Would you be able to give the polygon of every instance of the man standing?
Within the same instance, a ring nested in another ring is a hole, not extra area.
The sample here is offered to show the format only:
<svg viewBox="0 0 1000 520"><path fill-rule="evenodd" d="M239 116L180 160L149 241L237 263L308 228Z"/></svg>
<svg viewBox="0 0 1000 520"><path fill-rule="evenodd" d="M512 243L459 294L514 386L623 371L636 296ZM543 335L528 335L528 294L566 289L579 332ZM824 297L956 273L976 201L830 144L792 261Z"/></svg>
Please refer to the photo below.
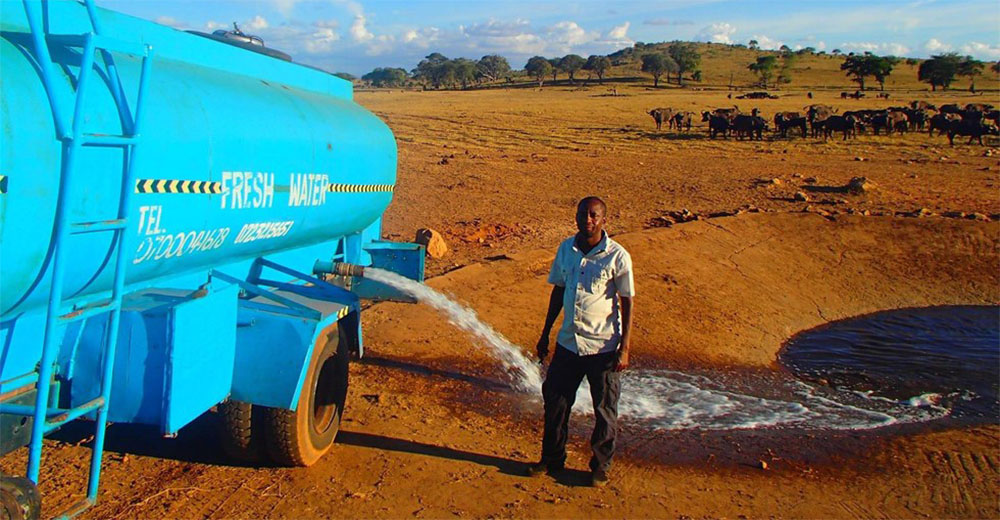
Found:
<svg viewBox="0 0 1000 520"><path fill-rule="evenodd" d="M606 203L597 197L586 197L578 204L576 218L578 233L564 241L559 247L548 278L553 287L542 333L537 345L538 357L544 361L549 351L549 338L552 327L561 310L566 312L557 336L557 345L542 388L544 403L544 429L541 461L528 467L529 476L561 470L565 465L569 418L579 385L586 376L590 386L595 418L595 427L591 438L592 456L590 464L592 486L602 486L608 482L608 474L615 447L617 406L620 390L620 372L628 367L634 288L631 257L623 247L609 238L604 230L607 211Z"/></svg>

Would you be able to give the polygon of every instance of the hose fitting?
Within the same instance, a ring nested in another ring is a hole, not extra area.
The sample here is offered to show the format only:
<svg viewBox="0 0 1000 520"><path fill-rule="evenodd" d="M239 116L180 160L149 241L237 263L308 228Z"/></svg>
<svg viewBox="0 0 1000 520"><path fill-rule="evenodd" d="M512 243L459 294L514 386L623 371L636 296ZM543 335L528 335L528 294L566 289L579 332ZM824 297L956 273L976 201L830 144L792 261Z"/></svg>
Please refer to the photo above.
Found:
<svg viewBox="0 0 1000 520"><path fill-rule="evenodd" d="M314 264L313 273L316 275L325 275L329 274L348 277L364 277L364 267L359 265L342 262L318 261Z"/></svg>

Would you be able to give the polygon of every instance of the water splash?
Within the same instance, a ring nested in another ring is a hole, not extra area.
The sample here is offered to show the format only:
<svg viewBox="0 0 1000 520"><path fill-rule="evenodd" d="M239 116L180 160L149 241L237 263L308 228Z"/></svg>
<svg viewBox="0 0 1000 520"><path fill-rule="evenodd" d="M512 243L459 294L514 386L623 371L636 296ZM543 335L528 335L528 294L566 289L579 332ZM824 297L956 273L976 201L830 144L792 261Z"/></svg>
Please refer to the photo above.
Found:
<svg viewBox="0 0 1000 520"><path fill-rule="evenodd" d="M539 366L525 357L517 346L513 344L490 326L479 319L475 311L452 300L445 295L424 284L389 271L375 268L365 268L365 277L391 286L414 298L419 302L429 305L444 314L451 323L460 329L482 340L482 344L486 346L508 371L514 374L514 387L520 391L538 393L541 387L542 379Z"/></svg>
<svg viewBox="0 0 1000 520"><path fill-rule="evenodd" d="M721 430L785 427L846 430L876 428L894 424L931 420L949 415L950 410L939 406L925 395L899 401L807 384L787 377L741 384L727 379L722 373L707 376L664 370L634 370L623 373L618 413L623 419L655 429L675 430L688 429ZM478 338L514 377L512 383L515 389L537 397L541 395L542 374L539 366L524 355L521 349L480 319L475 312L428 286L391 272L375 268L366 268L366 277L391 286L443 313L452 324ZM591 414L589 389L585 380L577 395L574 412Z"/></svg>

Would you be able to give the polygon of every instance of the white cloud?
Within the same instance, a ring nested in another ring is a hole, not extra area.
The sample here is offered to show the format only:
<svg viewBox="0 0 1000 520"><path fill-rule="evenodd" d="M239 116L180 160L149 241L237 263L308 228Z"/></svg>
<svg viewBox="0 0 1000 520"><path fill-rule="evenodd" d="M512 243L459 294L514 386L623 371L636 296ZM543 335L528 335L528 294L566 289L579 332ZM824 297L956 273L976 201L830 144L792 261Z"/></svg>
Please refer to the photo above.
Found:
<svg viewBox="0 0 1000 520"><path fill-rule="evenodd" d="M254 31L258 31L266 29L270 26L267 21L262 15L257 15L252 19L245 23L246 28Z"/></svg>
<svg viewBox="0 0 1000 520"><path fill-rule="evenodd" d="M269 0L274 5L275 9L279 11L286 18L290 16L293 10L294 6L298 0Z"/></svg>
<svg viewBox="0 0 1000 520"><path fill-rule="evenodd" d="M966 44L961 47L961 52L981 59L1000 60L1000 46L973 41Z"/></svg>
<svg viewBox="0 0 1000 520"><path fill-rule="evenodd" d="M313 26L320 28L324 28L335 29L339 28L340 25L338 21L334 19L328 20L318 20L313 22Z"/></svg>
<svg viewBox="0 0 1000 520"><path fill-rule="evenodd" d="M588 31L579 26L576 22L568 21L564 21L556 24L545 29L544 32L550 46L560 52L570 52L574 47L589 43L599 38L599 33L595 31Z"/></svg>
<svg viewBox="0 0 1000 520"><path fill-rule="evenodd" d="M155 22L159 24L169 26L178 29L182 29L187 27L188 25L170 16L160 16L155 19Z"/></svg>
<svg viewBox="0 0 1000 520"><path fill-rule="evenodd" d="M625 23L619 26L613 27L608 33L606 37L609 40L627 40L627 32L630 26L630 22L626 21Z"/></svg>
<svg viewBox="0 0 1000 520"><path fill-rule="evenodd" d="M349 31L354 41L361 43L367 42L372 40L376 37L367 28L366 24L367 22L364 13L360 13L355 15L355 16Z"/></svg>
<svg viewBox="0 0 1000 520"><path fill-rule="evenodd" d="M840 47L845 53L850 51L859 52L870 52L874 54L900 56L910 53L910 48L899 43L891 42L843 42Z"/></svg>
<svg viewBox="0 0 1000 520"><path fill-rule="evenodd" d="M326 53L332 51L334 47L334 43L340 40L340 35L331 28L319 28L306 40L304 46L307 53L315 54Z"/></svg>
<svg viewBox="0 0 1000 520"><path fill-rule="evenodd" d="M460 44L471 49L502 53L507 52L518 54L540 54L544 52L546 43L541 37L533 32L528 20L518 19L511 22L502 22L492 19L484 23L459 27Z"/></svg>
<svg viewBox="0 0 1000 520"><path fill-rule="evenodd" d="M705 27L695 35L694 39L698 41L706 41L716 43L731 44L735 43L732 38L736 31L736 27L728 23L723 22L721 23L714 23Z"/></svg>
<svg viewBox="0 0 1000 520"><path fill-rule="evenodd" d="M951 50L952 46L948 44L942 42L935 38L932 38L923 44L923 48L928 54L932 54L942 52L946 52Z"/></svg>
<svg viewBox="0 0 1000 520"><path fill-rule="evenodd" d="M759 49L768 50L778 50L784 43L782 41L770 38L765 35L753 35L752 39L757 40Z"/></svg>
<svg viewBox="0 0 1000 520"><path fill-rule="evenodd" d="M211 31L218 29L225 28L229 26L226 24L220 23L213 20L209 20L205 25L206 30Z"/></svg>

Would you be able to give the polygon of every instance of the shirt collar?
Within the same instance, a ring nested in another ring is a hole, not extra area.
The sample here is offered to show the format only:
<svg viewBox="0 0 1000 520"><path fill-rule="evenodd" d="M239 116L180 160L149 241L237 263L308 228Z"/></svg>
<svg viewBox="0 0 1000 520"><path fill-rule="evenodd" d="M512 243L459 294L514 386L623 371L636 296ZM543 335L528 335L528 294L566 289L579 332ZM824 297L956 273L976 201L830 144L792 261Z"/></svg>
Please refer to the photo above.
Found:
<svg viewBox="0 0 1000 520"><path fill-rule="evenodd" d="M587 253L583 256L592 256L607 250L609 238L607 231L602 230L602 239ZM583 253L576 244L575 238L574 236L573 243L573 248L583 254Z"/></svg>

